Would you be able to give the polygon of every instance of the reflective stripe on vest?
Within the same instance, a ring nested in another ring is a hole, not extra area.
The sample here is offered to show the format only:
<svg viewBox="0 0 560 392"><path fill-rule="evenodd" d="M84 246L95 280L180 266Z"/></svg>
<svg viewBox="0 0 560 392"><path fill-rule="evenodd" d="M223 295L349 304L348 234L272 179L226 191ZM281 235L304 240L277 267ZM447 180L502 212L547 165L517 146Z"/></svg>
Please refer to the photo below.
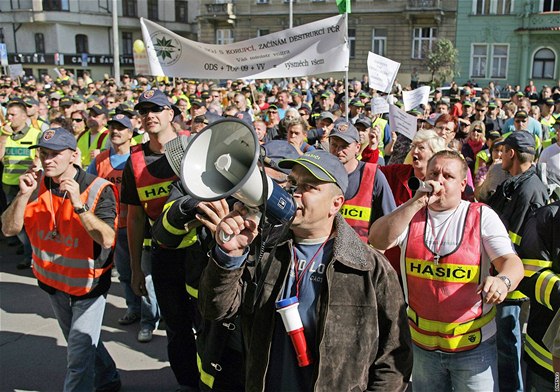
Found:
<svg viewBox="0 0 560 392"><path fill-rule="evenodd" d="M94 260L94 241L83 226L79 217L76 213L69 198L53 195L46 189L43 178L40 183L39 193L37 199L28 204L25 211L24 224L32 246L34 267L33 272L40 281L54 288L75 296L83 296L95 288L101 276L112 267L112 262L105 266L113 248L102 248L98 256ZM100 178L96 178L80 196L82 202L88 204L93 212L96 208L99 198L105 187L110 186L116 192L114 185ZM54 236L55 221L53 222L53 211L57 220L56 225L57 232ZM113 228L116 230L116 216Z"/></svg>
<svg viewBox="0 0 560 392"><path fill-rule="evenodd" d="M508 231L508 234L511 240L514 244L519 246L521 242L522 238L521 236L516 233L512 232L513 231Z"/></svg>
<svg viewBox="0 0 560 392"><path fill-rule="evenodd" d="M405 256L405 268L409 307L409 323L413 340L416 344L428 350L440 350L450 352L469 350L475 348L482 340L481 328L491 322L495 313L492 306L484 307L481 294L475 294L481 279L481 230L480 217L481 203L470 203L465 219L462 239L456 249L448 255L441 256L438 263L433 262L434 254L425 246L425 235L427 228L426 208L419 211L413 218L410 224Z"/></svg>
<svg viewBox="0 0 560 392"><path fill-rule="evenodd" d="M555 285L560 282L560 277L551 270L547 270L542 272L537 279L535 290L535 300L549 309L554 310L551 303L551 297L552 291Z"/></svg>
<svg viewBox="0 0 560 392"><path fill-rule="evenodd" d="M506 299L513 300L524 300L529 298L519 290L515 290L513 291L508 293L506 297ZM522 236L518 235L518 234L508 230L508 234L511 240L514 244L518 246L521 244Z"/></svg>
<svg viewBox="0 0 560 392"><path fill-rule="evenodd" d="M194 287L187 284L186 285L186 290L189 295L195 299L198 299L198 289L197 289Z"/></svg>
<svg viewBox="0 0 560 392"><path fill-rule="evenodd" d="M115 185L118 193L118 200L120 200L120 196L123 170L119 170L114 168L111 163L110 156L111 150L109 149L101 152L95 159L95 165L98 176L107 180ZM122 203L119 203L120 206L119 211L118 228L125 228L127 225L127 213L128 207Z"/></svg>
<svg viewBox="0 0 560 392"><path fill-rule="evenodd" d="M211 389L213 388L214 380L215 382L215 377L204 370L202 366L202 361L198 353L197 354L197 363L198 369L200 373L200 381ZM220 365L215 364L218 366Z"/></svg>
<svg viewBox="0 0 560 392"><path fill-rule="evenodd" d="M540 270L550 268L552 267L552 261L543 260L537 259L522 259L523 264L524 268L524 277L530 277Z"/></svg>
<svg viewBox="0 0 560 392"><path fill-rule="evenodd" d="M168 178L156 178L149 173L146 163L142 145L138 145L131 148L131 162L136 185L139 198L146 213L151 220L155 221L160 215L169 195L171 184L179 178L174 175ZM163 155L160 159L166 159Z"/></svg>
<svg viewBox="0 0 560 392"><path fill-rule="evenodd" d="M525 351L537 364L553 373L552 354L528 335L526 337L524 348Z"/></svg>
<svg viewBox="0 0 560 392"><path fill-rule="evenodd" d="M365 163L365 166L363 170L358 191L356 195L351 199L345 201L344 204L340 210L341 215L345 218L346 222L354 229L363 242L368 243L368 238L370 223L375 174L377 169L377 164Z"/></svg>
<svg viewBox="0 0 560 392"><path fill-rule="evenodd" d="M32 162L35 155L35 150L30 150L28 147L36 144L41 131L35 127L30 127L24 136L20 140L15 140L11 137L6 138L5 153L3 158L4 168L2 176L2 183L9 185L19 185L19 179L20 175L27 171Z"/></svg>

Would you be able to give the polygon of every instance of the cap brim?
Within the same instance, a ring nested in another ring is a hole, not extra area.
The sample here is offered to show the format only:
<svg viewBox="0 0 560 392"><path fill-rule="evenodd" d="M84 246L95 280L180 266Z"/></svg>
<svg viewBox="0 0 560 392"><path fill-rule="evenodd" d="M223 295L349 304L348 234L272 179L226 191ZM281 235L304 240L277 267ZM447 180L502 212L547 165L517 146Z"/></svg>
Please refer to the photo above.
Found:
<svg viewBox="0 0 560 392"><path fill-rule="evenodd" d="M68 149L75 151L76 151L77 147L75 148L73 148L69 146L62 148L60 146L56 145L50 145L49 143L45 143L42 145L39 144L28 147L28 149L45 148L55 151L62 151Z"/></svg>
<svg viewBox="0 0 560 392"><path fill-rule="evenodd" d="M278 162L278 166L281 168L292 169L295 164L298 164L306 169L316 178L321 181L331 183L336 183L336 179L327 172L322 168L315 163L304 158L300 158L296 159L283 159Z"/></svg>

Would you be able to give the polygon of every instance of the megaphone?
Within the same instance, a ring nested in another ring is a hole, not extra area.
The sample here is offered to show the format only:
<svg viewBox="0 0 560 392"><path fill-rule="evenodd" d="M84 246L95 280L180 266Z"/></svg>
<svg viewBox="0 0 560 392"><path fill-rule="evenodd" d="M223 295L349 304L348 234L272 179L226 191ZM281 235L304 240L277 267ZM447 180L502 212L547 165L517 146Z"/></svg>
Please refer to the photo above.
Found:
<svg viewBox="0 0 560 392"><path fill-rule="evenodd" d="M432 186L427 184L423 181L418 178L413 176L409 178L407 184L410 190L415 191L427 193L429 193L433 192L433 190Z"/></svg>
<svg viewBox="0 0 560 392"><path fill-rule="evenodd" d="M180 176L184 189L194 198L204 201L214 201L231 196L243 202L246 206L256 208L266 203L266 214L268 219L277 224L281 224L289 222L295 214L297 208L292 196L262 172L258 166L260 147L256 133L243 121L236 119L224 119L212 123L193 137L186 148L181 164Z"/></svg>

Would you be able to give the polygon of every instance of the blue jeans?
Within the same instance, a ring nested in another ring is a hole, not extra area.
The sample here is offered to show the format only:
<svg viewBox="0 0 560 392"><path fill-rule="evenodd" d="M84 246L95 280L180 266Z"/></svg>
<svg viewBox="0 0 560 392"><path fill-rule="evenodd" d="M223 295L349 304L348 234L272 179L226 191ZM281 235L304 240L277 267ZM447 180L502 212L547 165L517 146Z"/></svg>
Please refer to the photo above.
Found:
<svg viewBox="0 0 560 392"><path fill-rule="evenodd" d="M451 391L457 392L470 391L498 391L497 374L497 360L496 337L491 337L472 350L454 353L449 353L438 351L427 351L413 344L413 356L414 360L412 374L412 388L414 392L428 392Z"/></svg>
<svg viewBox="0 0 560 392"><path fill-rule="evenodd" d="M104 296L79 300L73 299L67 294L57 290L55 294L49 295L51 304L58 322L67 341L67 369L63 391L90 391L119 379L119 374L113 360L100 340L101 327L106 301Z"/></svg>
<svg viewBox="0 0 560 392"><path fill-rule="evenodd" d="M521 332L519 319L521 308L521 302L506 301L496 306L497 312L496 316L497 330L498 366L500 391L505 392L523 391L523 385L521 363Z"/></svg>
<svg viewBox="0 0 560 392"><path fill-rule="evenodd" d="M119 279L124 288L125 299L127 306L127 312L132 313L141 314L141 319L140 324L141 328L155 329L159 321L159 310L151 276L151 266L149 260L144 260L146 251L143 251L141 268L146 276L146 288L149 296L137 296L132 289L131 284L131 276L130 255L128 245L126 228L119 228L117 238L114 255L114 261L119 275Z"/></svg>

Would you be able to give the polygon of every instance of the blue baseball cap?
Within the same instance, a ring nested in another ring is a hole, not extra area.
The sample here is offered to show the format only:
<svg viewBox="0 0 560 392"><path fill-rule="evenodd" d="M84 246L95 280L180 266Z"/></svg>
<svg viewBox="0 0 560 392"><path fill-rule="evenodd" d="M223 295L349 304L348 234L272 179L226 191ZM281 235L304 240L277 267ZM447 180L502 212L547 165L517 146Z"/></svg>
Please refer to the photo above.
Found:
<svg viewBox="0 0 560 392"><path fill-rule="evenodd" d="M56 151L61 151L66 149L70 149L76 151L77 147L76 139L73 134L63 128L59 127L57 128L51 128L44 131L39 140L37 144L29 147L29 149L39 148L38 147L50 149Z"/></svg>
<svg viewBox="0 0 560 392"><path fill-rule="evenodd" d="M107 124L108 125L115 124L119 124L126 128L127 128L132 131L133 127L129 117L124 114L120 113L121 114L117 114L110 119Z"/></svg>
<svg viewBox="0 0 560 392"><path fill-rule="evenodd" d="M297 150L286 140L273 140L268 142L261 146L261 150L264 157L264 163L274 169L282 172L288 174L291 169L281 168L278 164L280 160L289 159L295 159L299 157Z"/></svg>
<svg viewBox="0 0 560 392"><path fill-rule="evenodd" d="M337 137L343 140L348 143L359 142L360 140L359 134L357 128L353 125L344 119L339 119L335 123L334 127L330 133L328 138Z"/></svg>
<svg viewBox="0 0 560 392"><path fill-rule="evenodd" d="M172 108L175 116L180 115L181 111L176 106L171 103L166 95L161 91L157 89L151 89L143 92L138 99L138 103L134 107L135 110L138 110L143 107L148 106L154 105L162 107L166 106Z"/></svg>
<svg viewBox="0 0 560 392"><path fill-rule="evenodd" d="M348 186L348 176L344 167L337 157L324 150L313 150L315 151L308 152L296 159L290 159L280 160L278 164L280 168L293 169L294 165L299 164L311 173L314 177L323 182L334 183L345 193Z"/></svg>

